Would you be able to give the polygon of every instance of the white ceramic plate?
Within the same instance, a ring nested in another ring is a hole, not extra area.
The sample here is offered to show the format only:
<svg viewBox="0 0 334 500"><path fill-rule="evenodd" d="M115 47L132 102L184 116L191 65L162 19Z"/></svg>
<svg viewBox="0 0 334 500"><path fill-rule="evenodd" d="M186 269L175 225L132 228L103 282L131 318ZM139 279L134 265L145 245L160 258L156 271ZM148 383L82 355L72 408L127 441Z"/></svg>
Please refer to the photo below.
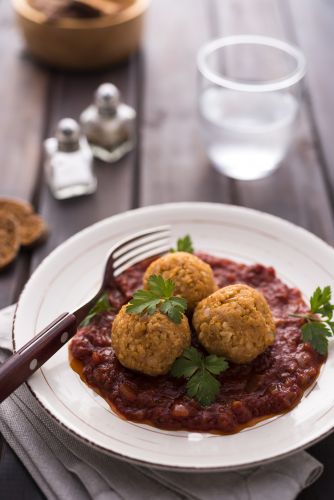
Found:
<svg viewBox="0 0 334 500"><path fill-rule="evenodd" d="M112 244L138 230L162 224L172 224L173 240L187 233L191 234L197 249L248 263L257 262L274 266L279 276L287 283L300 288L307 298L317 285L334 285L334 253L330 247L312 234L278 218L252 210L226 205L194 203L181 203L149 207L121 214L102 221L75 235L50 254L31 277L20 298L16 314L14 333L16 348L20 347L60 313L74 309L93 294L99 285L105 259ZM258 464L284 456L311 444L331 431L334 421L334 356L332 343L328 359L314 387L295 409L289 413L263 422L234 435L226 436L184 432L170 432L125 421L114 415L105 402L84 384L68 365L66 345L37 372L29 379L29 386L42 405L70 432L108 453L139 463L164 468L194 470L225 470Z"/></svg>

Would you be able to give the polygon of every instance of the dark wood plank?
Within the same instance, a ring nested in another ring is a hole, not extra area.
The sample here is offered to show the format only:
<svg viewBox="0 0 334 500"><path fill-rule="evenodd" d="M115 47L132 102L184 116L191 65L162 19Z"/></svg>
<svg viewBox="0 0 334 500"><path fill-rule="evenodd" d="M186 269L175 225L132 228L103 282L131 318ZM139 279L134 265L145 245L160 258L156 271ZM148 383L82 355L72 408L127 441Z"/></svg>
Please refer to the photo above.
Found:
<svg viewBox="0 0 334 500"><path fill-rule="evenodd" d="M332 76L334 65L334 53L333 49L334 39L334 4L329 0L320 0L316 2L309 0L301 2L290 0L283 0L281 7L285 8L286 18L293 25L294 35L306 56L308 64L306 79L309 91L310 109L314 127L314 138L317 143L319 155L323 162L325 178L328 182L328 191L334 208L334 151L333 128L334 105Z"/></svg>
<svg viewBox="0 0 334 500"><path fill-rule="evenodd" d="M0 498L7 500L45 500L44 496L25 468L5 441L3 440L1 444L2 447L0 465Z"/></svg>
<svg viewBox="0 0 334 500"><path fill-rule="evenodd" d="M303 102L295 139L292 149L283 163L282 167L270 177L257 181L235 183L238 203L283 217L305 227L330 242L334 242L334 229L330 202L322 172L322 168L316 147L307 103ZM280 2L275 0L256 0L247 3L240 0L228 0L222 2L216 1L218 26L217 32L223 35L246 33L262 34L289 40L291 35L286 28Z"/></svg>
<svg viewBox="0 0 334 500"><path fill-rule="evenodd" d="M214 171L208 163L201 141L197 111L196 66L196 55L199 48L210 36L210 19L209 2L198 0L182 0L182 2L170 2L170 0L161 0L152 3L147 20L144 47L145 52L144 67L144 85L142 131L141 178L141 195L140 200L143 205L173 201L206 200L225 202L231 201L230 182Z"/></svg>
<svg viewBox="0 0 334 500"><path fill-rule="evenodd" d="M48 89L48 75L40 68L33 64L24 54L22 50L22 43L13 20L13 15L11 3L3 0L0 4L0 60L1 64L0 95L1 110L0 117L0 195L14 196L29 200L33 199L40 161L41 138L43 134L44 120L44 106ZM18 294L27 276L30 257L28 253L22 253L12 266L0 274L0 307L5 306L16 300Z"/></svg>
<svg viewBox="0 0 334 500"><path fill-rule="evenodd" d="M136 197L133 183L136 152L132 152L114 165L95 161L96 172L98 179L98 189L95 194L72 199L59 201L54 199L44 181L41 184L39 196L39 210L45 218L51 229L50 236L47 243L36 251L33 261L33 269L56 246L77 231L103 218L131 208ZM91 102L94 91L99 84L109 80L119 87L126 102L137 107L136 73L138 64L138 56L134 56L131 60L115 68L104 72L85 74L66 74L54 72L52 76L52 85L48 120L47 135L53 134L57 123L62 117L70 117L78 119L81 111Z"/></svg>
<svg viewBox="0 0 334 500"><path fill-rule="evenodd" d="M35 65L25 56L20 38L13 20L13 15L10 3L2 1L0 5L0 59L1 63L0 98L1 105L0 124L1 131L0 140L1 195L16 195L28 200L32 198L35 186L36 174L39 166L40 150L40 143L44 121L44 106L46 98L48 85L48 76L42 69Z"/></svg>

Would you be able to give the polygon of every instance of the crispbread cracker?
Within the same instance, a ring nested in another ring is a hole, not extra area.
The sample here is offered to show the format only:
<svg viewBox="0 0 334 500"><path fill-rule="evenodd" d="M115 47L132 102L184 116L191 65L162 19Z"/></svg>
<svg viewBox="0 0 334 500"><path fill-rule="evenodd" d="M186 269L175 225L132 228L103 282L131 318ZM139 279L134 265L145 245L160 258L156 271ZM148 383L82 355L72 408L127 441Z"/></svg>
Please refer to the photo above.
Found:
<svg viewBox="0 0 334 500"><path fill-rule="evenodd" d="M29 214L33 213L33 209L32 205L28 202L13 198L5 198L0 197L0 210L7 212L15 216L19 219Z"/></svg>
<svg viewBox="0 0 334 500"><path fill-rule="evenodd" d="M15 258L19 250L20 246L20 240L18 228L18 224L14 217L4 211L0 210L0 269L2 269L11 263Z"/></svg>
<svg viewBox="0 0 334 500"><path fill-rule="evenodd" d="M16 219L18 226L18 230L21 246L32 246L42 241L47 236L47 226L43 219L39 215L34 213L32 205L28 202L10 198L0 198L0 211L2 211L9 214Z"/></svg>
<svg viewBox="0 0 334 500"><path fill-rule="evenodd" d="M24 246L31 246L40 243L46 236L48 232L47 226L46 224L40 215L34 213L26 216L20 222L19 231L21 243Z"/></svg>

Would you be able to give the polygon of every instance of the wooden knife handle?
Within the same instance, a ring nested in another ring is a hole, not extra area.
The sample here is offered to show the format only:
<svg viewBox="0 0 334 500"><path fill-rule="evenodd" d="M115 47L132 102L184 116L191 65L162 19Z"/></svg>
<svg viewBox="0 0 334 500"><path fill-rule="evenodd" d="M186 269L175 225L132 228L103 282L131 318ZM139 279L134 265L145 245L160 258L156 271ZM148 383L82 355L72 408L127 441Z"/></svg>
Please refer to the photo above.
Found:
<svg viewBox="0 0 334 500"><path fill-rule="evenodd" d="M77 327L77 321L75 315L68 313L64 313L44 329L0 366L0 403L4 400L24 382L51 357L76 333Z"/></svg>

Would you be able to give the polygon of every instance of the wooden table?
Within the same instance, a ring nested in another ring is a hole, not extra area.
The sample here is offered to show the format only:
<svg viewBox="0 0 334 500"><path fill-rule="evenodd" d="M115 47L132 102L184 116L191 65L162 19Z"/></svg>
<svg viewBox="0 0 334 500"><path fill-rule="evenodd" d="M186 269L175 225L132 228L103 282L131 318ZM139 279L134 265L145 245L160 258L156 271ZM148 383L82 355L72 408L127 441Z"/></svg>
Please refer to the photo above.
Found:
<svg viewBox="0 0 334 500"><path fill-rule="evenodd" d="M22 50L22 43L16 29L8 0L0 0L0 193L30 200L51 226L51 233L47 243L32 253L21 253L15 264L0 276L0 307L14 303L29 275L51 250L75 232L100 219L139 206L164 202L193 200L229 203L251 207L280 216L307 228L331 244L334 240L334 142L333 138L334 108L332 76L334 65L334 4L329 0L154 0L148 16L143 47L140 53L118 67L95 74L68 74L43 68L33 63ZM304 88L304 100L295 145L281 168L271 177L255 182L238 182L221 176L210 167L200 141L196 111L196 52L203 42L213 37L244 32L270 35L296 42L306 54L308 67ZM66 115L77 119L80 112L90 101L96 85L109 80L120 87L125 101L138 110L138 145L136 151L114 165L96 164L99 186L96 195L60 202L54 200L44 182L42 171L42 140L54 132L57 121ZM40 498L37 488L6 445L0 469L0 498ZM300 496L303 500L328 498L325 492L334 490L334 477L330 470L334 460L334 434L310 450L325 464L325 472L319 481Z"/></svg>

